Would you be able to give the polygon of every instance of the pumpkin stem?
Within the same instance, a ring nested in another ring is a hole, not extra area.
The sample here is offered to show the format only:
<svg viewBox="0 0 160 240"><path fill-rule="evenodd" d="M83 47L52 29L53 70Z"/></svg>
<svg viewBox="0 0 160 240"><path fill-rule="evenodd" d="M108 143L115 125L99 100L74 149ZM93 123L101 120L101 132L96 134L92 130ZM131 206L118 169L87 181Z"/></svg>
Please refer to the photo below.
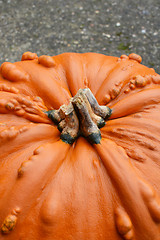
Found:
<svg viewBox="0 0 160 240"><path fill-rule="evenodd" d="M58 125L58 129L62 131L61 135L61 139L66 142L70 144L72 144L74 142L78 135L79 129L79 121L77 117L74 109L72 104L70 103L65 110L64 108L63 110L64 118Z"/></svg>
<svg viewBox="0 0 160 240"><path fill-rule="evenodd" d="M59 110L50 110L46 112L46 113L51 120L56 124L58 124L61 120L59 112Z"/></svg>
<svg viewBox="0 0 160 240"><path fill-rule="evenodd" d="M111 114L111 109L106 106L100 106L90 90L91 89L85 88L87 89L80 89L74 97L70 99L69 105L63 105L57 110L51 110L46 112L49 118L56 124L58 124L58 128L61 133L61 139L65 142L72 144L79 135L81 135L88 139L92 144L96 144L100 143L101 137L101 133L99 129L105 125L105 120L109 118Z"/></svg>
<svg viewBox="0 0 160 240"><path fill-rule="evenodd" d="M84 92L95 114L98 114L96 115L101 116L104 120L108 119L111 115L112 110L109 107L105 106L100 106L98 103L96 99L89 88L86 88L82 90L84 91Z"/></svg>
<svg viewBox="0 0 160 240"><path fill-rule="evenodd" d="M72 103L76 112L77 115L80 122L80 130L81 134L87 138L90 142L95 143L100 143L101 135L100 131L97 125L98 125L101 120L101 119L98 115L96 119L96 115L93 112L89 103L82 89L80 89L76 95L72 100ZM95 137L96 135L97 139ZM104 123L105 125L105 122Z"/></svg>

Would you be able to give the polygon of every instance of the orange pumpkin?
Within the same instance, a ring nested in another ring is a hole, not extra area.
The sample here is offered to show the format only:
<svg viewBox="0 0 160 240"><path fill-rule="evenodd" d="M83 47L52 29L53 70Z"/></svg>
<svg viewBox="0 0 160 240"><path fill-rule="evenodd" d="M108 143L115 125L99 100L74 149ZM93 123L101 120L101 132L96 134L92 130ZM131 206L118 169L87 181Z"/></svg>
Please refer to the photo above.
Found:
<svg viewBox="0 0 160 240"><path fill-rule="evenodd" d="M35 53L28 52L23 54L22 61L14 63L4 62L1 67L0 84L0 214L1 240L88 240L133 240L160 240L160 98L160 76L154 70L141 65L141 57L135 54L123 55L119 58L93 53L78 54L74 53L65 53L54 57L46 56L37 57Z"/></svg>

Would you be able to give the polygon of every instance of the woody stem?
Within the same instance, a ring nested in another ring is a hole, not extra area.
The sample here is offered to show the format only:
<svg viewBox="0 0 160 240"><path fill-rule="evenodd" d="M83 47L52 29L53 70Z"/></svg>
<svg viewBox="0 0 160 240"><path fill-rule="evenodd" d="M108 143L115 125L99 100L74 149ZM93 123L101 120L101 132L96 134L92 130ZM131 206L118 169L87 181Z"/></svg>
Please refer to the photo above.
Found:
<svg viewBox="0 0 160 240"><path fill-rule="evenodd" d="M101 133L99 129L105 125L105 120L109 118L111 114L111 109L106 106L100 106L92 93L87 87L86 89L80 89L74 97L70 99L70 105L63 105L57 110L51 110L46 112L49 118L56 124L58 124L58 128L61 133L61 139L65 142L72 144L79 135L84 136L90 143L95 144L100 143L101 137Z"/></svg>

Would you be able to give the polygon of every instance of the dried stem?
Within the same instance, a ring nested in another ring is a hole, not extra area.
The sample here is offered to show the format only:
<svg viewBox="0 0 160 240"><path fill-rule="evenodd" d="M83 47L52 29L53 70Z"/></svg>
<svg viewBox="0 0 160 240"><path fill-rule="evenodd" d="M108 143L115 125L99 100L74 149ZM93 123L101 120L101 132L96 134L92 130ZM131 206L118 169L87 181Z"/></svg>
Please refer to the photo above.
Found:
<svg viewBox="0 0 160 240"><path fill-rule="evenodd" d="M105 119L109 118L111 114L111 109L106 106L100 106L90 90L91 89L85 88L87 89L80 89L74 97L70 99L69 105L63 105L57 110L51 110L47 112L49 118L51 118L54 123L58 124L58 128L61 133L61 139L67 143L72 144L79 135L79 134L83 136L88 139L91 143L96 144L100 143L101 137L101 133L99 129L105 125Z"/></svg>

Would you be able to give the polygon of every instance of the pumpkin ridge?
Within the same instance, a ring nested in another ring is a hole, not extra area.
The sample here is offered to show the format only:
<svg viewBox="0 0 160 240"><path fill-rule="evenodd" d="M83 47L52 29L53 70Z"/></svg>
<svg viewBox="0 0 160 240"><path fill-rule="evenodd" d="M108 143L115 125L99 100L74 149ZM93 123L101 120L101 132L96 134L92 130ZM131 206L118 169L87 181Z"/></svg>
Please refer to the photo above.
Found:
<svg viewBox="0 0 160 240"><path fill-rule="evenodd" d="M50 123L49 119L47 118L45 113L44 112L47 108L43 105L41 103L41 105L37 102L34 101L34 98L30 98L29 96L25 96L21 94L16 94L8 92L2 92L0 98L0 113L10 114L14 114L17 116L23 117L31 121L35 122Z"/></svg>
<svg viewBox="0 0 160 240"><path fill-rule="evenodd" d="M29 61L24 61L15 63L19 66L23 66L23 69L29 73L31 77L29 83L26 84L25 89L27 86L28 90L27 92L22 85L22 88L19 84L19 88L20 92L26 95L30 95L30 97L37 95L42 99L43 99L45 105L48 109L53 108L57 108L61 105L65 103L68 103L68 99L69 99L71 95L67 87L67 84L65 80L61 76L60 78L61 82L58 81L59 77L59 75L57 72L58 65L56 61L56 66L53 68L49 68L45 67L38 63L38 61L32 60ZM37 74L40 70L41 74L37 75ZM54 60L57 61L55 56Z"/></svg>
<svg viewBox="0 0 160 240"><path fill-rule="evenodd" d="M85 78L84 76L85 76L83 64L83 54L78 54L80 53L74 54L76 53L72 53L70 54L66 53L64 54L63 54L56 56L57 60L58 60L61 62L62 66L65 70L66 77L67 83L67 84L69 87L70 92L72 96L74 96L78 90L78 89L86 87L84 86L84 82L81 80ZM67 58L67 62L66 60Z"/></svg>
<svg viewBox="0 0 160 240"><path fill-rule="evenodd" d="M126 117L123 117L119 119L115 119L108 121L108 124L101 130L102 136L102 138L106 138L110 139L126 149L127 153L128 156L140 162L151 161L152 158L158 165L158 155L160 147L160 141L159 134L160 130L159 125L160 121L157 121L154 119L147 118L143 117L144 113L142 113L138 118L134 115ZM132 134L133 131L133 136Z"/></svg>
<svg viewBox="0 0 160 240"><path fill-rule="evenodd" d="M107 137L108 132L110 132L110 134L116 136L114 137L123 139L124 141L128 139L129 140L134 141L132 142L137 143L142 146L147 148L148 149L152 150L156 150L156 148L154 144L153 145L153 141L155 141L160 144L160 136L159 138L158 134L153 136L153 132L151 135L150 132L151 131L144 130L146 131L141 130L141 132L138 132L137 128L131 127L130 128L125 126L125 128L123 128L120 126L116 128L118 129L114 128L116 127L111 127L106 130L107 134L105 136ZM146 139L148 141L145 141L145 137Z"/></svg>
<svg viewBox="0 0 160 240"><path fill-rule="evenodd" d="M121 91L122 91L132 78L141 73L145 71L145 75L148 74L155 74L155 72L153 69L149 69L141 64L134 61L129 60L125 60L125 61L118 62L107 77L107 81L105 82L104 80L103 85L102 83L99 90L96 94L96 97L99 103L102 104L106 104L111 100L113 100L118 97ZM106 103L105 97L103 96L108 95L110 96L110 98ZM117 94L114 94L114 89L118 90L117 91ZM124 71L123 68L126 68ZM127 68L128 66L128 70ZM118 79L117 77L118 75Z"/></svg>
<svg viewBox="0 0 160 240"><path fill-rule="evenodd" d="M147 202L142 198L142 194L140 186L140 182L142 181L135 171L127 157L125 151L122 147L118 147L114 142L110 140L102 139L101 144L95 145L95 148L101 159L113 183L119 197L124 205L124 207L127 211L129 215L134 211L134 217L132 214L132 221L136 223L137 229L135 229L135 233L137 231L141 232L141 236L143 236L144 231L150 236L155 237L155 231L158 237L160 231L157 227L157 221L152 222L151 218L152 210L148 208ZM145 212L146 219L142 222L140 216ZM158 209L160 208L158 206L155 214L160 222ZM149 221L153 228L152 230L148 229L148 225ZM124 153L117 158L116 159L116 154L120 154L121 150ZM137 199L140 207L138 210L136 205ZM131 181L132 177L137 180ZM147 194L147 201L149 201L149 197ZM114 145L114 152L112 151ZM128 169L126 172L126 166ZM122 200L125 199L125 202ZM111 147L112 144L112 149ZM125 165L124 163L125 160Z"/></svg>
<svg viewBox="0 0 160 240"><path fill-rule="evenodd" d="M88 86L96 97L97 92L98 92L100 87L101 87L101 85L108 77L108 76L112 70L113 70L113 66L115 65L115 61L114 64L113 62L109 64L105 63L109 61L109 57L108 59L104 54L104 58L102 59L100 59L102 63L101 65L101 62L98 70L99 71L97 71L95 76L93 77L96 79L98 79L96 83L97 83L98 86L99 84L99 88L97 90L96 88L96 92L93 88L93 83L92 85L93 80L90 79L89 81L89 85ZM100 82L102 82L100 85L99 82L99 76L101 72L105 65L106 65L106 68L108 72L107 75L106 73L105 71L105 76L106 75L105 79ZM113 60L113 58L116 62L116 57L112 57L112 62ZM88 65L92 64L91 65L94 63L88 63ZM96 86L95 82L94 80L94 86L95 84ZM108 68L110 68L109 72L108 69ZM88 76L90 73L89 71ZM90 67L89 65L88 67ZM87 65L87 62L86 63ZM86 70L87 72L87 69Z"/></svg>
<svg viewBox="0 0 160 240"><path fill-rule="evenodd" d="M137 143L135 142L130 142L130 138L122 140L121 137L115 136L117 137L112 137L111 135L107 133L107 135L102 134L102 138L107 139L114 141L117 145L117 146L122 147L125 151L128 157L131 159L140 163L145 163L146 161L150 161L150 156L148 154L148 148L146 148L146 151L143 150L145 150L144 147L145 146L146 147L145 143L143 147L137 144L139 142L137 139ZM141 147L141 149L138 149L138 147ZM152 149L152 153L154 151L156 151ZM150 148L150 145L149 146Z"/></svg>
<svg viewBox="0 0 160 240"><path fill-rule="evenodd" d="M105 85L105 82L107 84L109 80L107 79L109 79L111 74L115 72L113 71L116 71L116 68L120 67L119 66L119 64L117 60L119 59L117 58L115 58L116 62L114 63L114 67L110 69L110 70L107 75L107 76L103 81L101 85L97 91L95 95L98 100L98 103L99 101L101 103L99 99L98 99L99 95L99 92L101 92L101 88L102 89L105 87L102 85ZM107 90L108 92L106 93L110 95L109 92L109 88ZM104 99L102 102L104 103ZM107 101L106 104L108 103ZM111 90L110 91L111 93Z"/></svg>
<svg viewBox="0 0 160 240"><path fill-rule="evenodd" d="M152 128L152 130L155 134L156 133L160 131L160 129L159 125L160 119L156 120L154 117L154 119L150 117L151 118L147 118L144 112L141 113L131 114L131 115L118 118L114 118L109 120L107 124L102 130L105 130L107 126L108 127L113 124L113 126L118 127L120 126L124 127L128 125L129 126L133 124L133 127L145 127L143 128L147 130L147 129ZM145 119L145 122L142 120Z"/></svg>
<svg viewBox="0 0 160 240"><path fill-rule="evenodd" d="M13 139L9 141L11 142L3 142L2 146L1 144L0 147L1 155L2 159L9 155L10 154L15 153L24 148L24 146L26 150L28 146L36 141L40 142L58 141L59 139L59 133L57 129L52 125L44 124L36 124L32 123L25 125L21 125L17 127L17 131L21 132ZM9 126L9 129L13 127L14 125L13 126ZM6 125L3 130L5 131L6 129ZM39 132L41 133L39 136ZM23 135L23 139L22 137Z"/></svg>
<svg viewBox="0 0 160 240"><path fill-rule="evenodd" d="M65 68L63 68L63 70L65 73L65 80L67 84L68 89L70 93L71 97L73 97L70 87L70 85L68 83L67 74Z"/></svg>
<svg viewBox="0 0 160 240"><path fill-rule="evenodd" d="M19 90L18 89L14 87L10 87L9 85L4 83L0 83L0 91L13 93L18 94L19 92Z"/></svg>
<svg viewBox="0 0 160 240"><path fill-rule="evenodd" d="M59 177L56 181L54 185L60 184L58 193L63 191L65 197L61 199L60 205L64 206L62 213L57 215L53 218L49 217L50 223L47 222L45 225L45 231L47 232L48 225L51 224L51 227L48 228L51 232L50 234L56 235L55 239L58 239L57 234L60 238L61 234L58 235L55 230L58 224L62 225L61 229L66 229L65 223L69 217L68 229L71 229L74 225L76 229L75 234L75 238L79 236L85 238L99 236L95 233L95 227L97 226L98 222L93 219L93 223L95 226L92 225L92 230L94 231L92 234L88 233L88 232L85 226L91 226L90 222L92 218L92 214L91 206L92 202L89 205L88 200L89 200L86 195L88 193L88 189L86 183L88 178L89 184L90 183L93 189L97 184L93 177L89 176L91 171L91 165L86 163L92 162L92 158L84 159L84 154L81 152L89 151L92 156L91 150L93 149L87 142L84 138L79 138L72 149L73 149L73 153L67 157L63 166L62 167L61 172L59 172ZM76 206L73 201L79 201L79 207L80 211L72 210ZM68 199L71 193L72 202L67 203L62 199ZM72 182L74 189L73 189L69 179L73 173L73 178ZM89 211L88 215L91 215L91 216L85 217L83 213ZM43 212L43 214L49 214L50 211L53 215L55 213L48 209L48 213ZM75 182L79 181L78 187L75 186ZM79 154L79 158L77 159L73 156ZM85 150L82 150L82 142ZM87 165L81 166L81 162ZM65 176L69 180L66 183ZM69 220L72 215L73 221ZM84 177L86 173L89 178ZM97 201L97 197L93 196L96 201ZM55 201L53 197L51 202ZM94 207L100 207L101 205L99 202L99 206ZM60 217L64 215L64 219ZM66 174L63 177L63 172ZM65 188L63 183L65 181ZM49 208L48 204L45 206ZM61 183L61 178L63 180ZM78 170L81 169L81 171ZM70 209L71 207L71 213ZM70 230L67 231L70 232ZM85 168L85 173L84 171ZM85 233L86 230L86 235Z"/></svg>
<svg viewBox="0 0 160 240"><path fill-rule="evenodd" d="M129 79L128 83L127 83L123 86L122 87L120 94L119 93L118 98L114 97L116 96L116 92L112 91L111 98L113 94L113 101L108 104L108 106L116 104L119 101L130 95L137 93L141 91L143 91L152 87L152 88L157 86L154 84L158 84L160 77L160 76L153 74L155 75L152 75L146 72L146 74L140 75L141 74L137 75L136 74L130 78ZM157 78L157 82L154 82L154 78ZM117 91L120 89L116 88L115 87L115 91Z"/></svg>
<svg viewBox="0 0 160 240"><path fill-rule="evenodd" d="M125 116L142 111L143 111L144 107L150 105L156 104L160 102L160 94L159 96L160 87L156 87L158 88L147 89L144 91L133 94L121 100L114 105L112 107L113 112L112 113L111 119ZM135 101L135 97L136 99L138 101Z"/></svg>
<svg viewBox="0 0 160 240"><path fill-rule="evenodd" d="M30 207L31 202L35 202L38 196L43 193L43 189L45 186L45 182L44 184L43 179L49 178L50 175L53 175L53 170L55 174L64 160L70 147L68 144L64 144L63 142L59 141L52 144L45 143L43 146L38 147L33 154L28 160L21 164L21 169L23 165L23 172L20 176L19 174L20 168L18 171L18 177L15 182L11 191L5 198L6 200L9 196L8 204L8 209L13 209L13 208L15 204L21 209L21 213L24 213L21 215L21 219L22 223L25 218L25 214L31 206ZM49 150L51 150L52 148L52 152L53 154L53 146L54 144L58 146L58 145L62 145L63 147L63 155L61 152L61 157L57 158L56 156L60 151L60 150L57 146L57 153L51 155ZM48 173L50 168L49 165L51 165L53 169L52 168L52 172ZM46 154L45 149L45 148L49 148L48 150L49 154ZM11 199L9 195L12 191L12 197ZM28 181L29 178L30 180L32 175L32 181ZM18 195L19 191L21 192L21 196ZM43 161L43 165L38 163ZM25 189L23 189L24 182L25 183ZM37 186L35 192L34 190L35 186ZM30 204L28 206L28 202L29 200ZM44 162L45 157L46 161ZM26 202L23 200L26 199ZM54 162L53 160L54 157Z"/></svg>
<svg viewBox="0 0 160 240"><path fill-rule="evenodd" d="M72 96L72 95L67 79L66 72L64 68L62 69L62 66L60 66L60 61L58 64L56 61L57 66L56 71L55 73L58 79L60 80L59 83L60 84L62 89L65 90L65 88L68 88L68 91L70 95L71 98ZM62 70L64 74L66 75L64 77L66 78L64 79L63 80L61 75L60 77L60 72L62 72ZM65 82L67 86L63 86L62 88L62 82ZM51 58L54 59L54 57ZM60 67L60 71L59 69Z"/></svg>

